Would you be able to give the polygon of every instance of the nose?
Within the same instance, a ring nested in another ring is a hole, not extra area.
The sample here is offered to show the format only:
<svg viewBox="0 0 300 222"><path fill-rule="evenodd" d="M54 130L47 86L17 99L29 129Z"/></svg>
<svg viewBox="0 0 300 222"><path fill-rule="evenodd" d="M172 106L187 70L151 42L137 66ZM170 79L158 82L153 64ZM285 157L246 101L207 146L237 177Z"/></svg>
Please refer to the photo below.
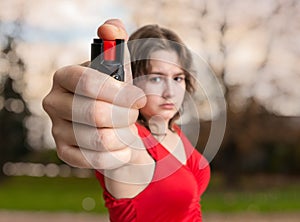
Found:
<svg viewBox="0 0 300 222"><path fill-rule="evenodd" d="M166 80L165 78L165 84L163 93L162 97L163 95L163 98L167 99L171 98L175 95L174 84L172 79L167 78Z"/></svg>

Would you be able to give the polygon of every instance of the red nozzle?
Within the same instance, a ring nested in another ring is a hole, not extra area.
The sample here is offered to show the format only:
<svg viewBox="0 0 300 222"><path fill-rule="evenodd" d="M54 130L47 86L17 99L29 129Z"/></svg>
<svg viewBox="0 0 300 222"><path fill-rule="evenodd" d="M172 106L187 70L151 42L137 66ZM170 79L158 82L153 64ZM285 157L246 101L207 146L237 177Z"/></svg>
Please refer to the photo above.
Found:
<svg viewBox="0 0 300 222"><path fill-rule="evenodd" d="M105 40L103 41L104 45L103 43L104 49L104 60L110 61L114 61L116 58L116 41L112 40L111 41L107 40Z"/></svg>

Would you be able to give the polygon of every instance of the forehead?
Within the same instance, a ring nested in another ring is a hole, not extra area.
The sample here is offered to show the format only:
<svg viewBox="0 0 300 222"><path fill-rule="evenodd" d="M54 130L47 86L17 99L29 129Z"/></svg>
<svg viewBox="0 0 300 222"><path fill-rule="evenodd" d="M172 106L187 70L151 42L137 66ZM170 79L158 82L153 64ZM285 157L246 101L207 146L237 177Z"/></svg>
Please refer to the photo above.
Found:
<svg viewBox="0 0 300 222"><path fill-rule="evenodd" d="M152 73L154 71L167 72L165 73L172 72L181 72L182 70L179 61L177 53L173 51L161 50L160 50L153 52L150 56L150 65Z"/></svg>
<svg viewBox="0 0 300 222"><path fill-rule="evenodd" d="M171 50L159 50L152 52L150 56L150 59L164 61L171 63L178 63L178 56L176 52Z"/></svg>

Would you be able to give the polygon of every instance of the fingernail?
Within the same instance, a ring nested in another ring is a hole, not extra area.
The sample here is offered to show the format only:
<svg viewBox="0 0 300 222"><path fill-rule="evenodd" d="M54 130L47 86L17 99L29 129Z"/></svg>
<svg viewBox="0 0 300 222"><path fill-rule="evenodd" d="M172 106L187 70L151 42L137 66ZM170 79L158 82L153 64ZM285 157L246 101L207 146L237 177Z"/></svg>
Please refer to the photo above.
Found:
<svg viewBox="0 0 300 222"><path fill-rule="evenodd" d="M116 30L117 31L121 30L119 28L119 27L113 24L107 23L102 24L108 26L109 26Z"/></svg>

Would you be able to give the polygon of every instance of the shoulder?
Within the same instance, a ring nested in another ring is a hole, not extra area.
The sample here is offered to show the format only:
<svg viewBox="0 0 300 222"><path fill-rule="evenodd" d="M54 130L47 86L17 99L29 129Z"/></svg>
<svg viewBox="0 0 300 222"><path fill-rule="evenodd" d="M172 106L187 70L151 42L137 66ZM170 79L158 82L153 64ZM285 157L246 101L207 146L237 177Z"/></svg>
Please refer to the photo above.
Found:
<svg viewBox="0 0 300 222"><path fill-rule="evenodd" d="M197 170L205 170L210 169L209 163L207 159L201 154L200 153L198 150L194 149L194 150L191 154L188 160L188 164Z"/></svg>

